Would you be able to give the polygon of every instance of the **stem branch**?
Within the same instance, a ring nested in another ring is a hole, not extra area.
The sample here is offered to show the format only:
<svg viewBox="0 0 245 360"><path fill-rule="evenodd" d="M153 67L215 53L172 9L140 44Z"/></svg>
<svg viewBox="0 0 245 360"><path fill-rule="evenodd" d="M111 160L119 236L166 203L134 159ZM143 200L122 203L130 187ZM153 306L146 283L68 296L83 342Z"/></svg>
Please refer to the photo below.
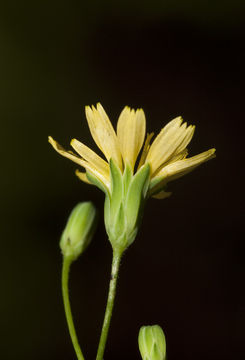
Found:
<svg viewBox="0 0 245 360"><path fill-rule="evenodd" d="M62 273L62 291L64 306L66 318L70 335L75 352L77 356L78 360L84 360L84 356L83 355L80 347L78 341L73 321L69 298L68 283L70 266L72 262L71 258L67 256L64 256L63 260Z"/></svg>

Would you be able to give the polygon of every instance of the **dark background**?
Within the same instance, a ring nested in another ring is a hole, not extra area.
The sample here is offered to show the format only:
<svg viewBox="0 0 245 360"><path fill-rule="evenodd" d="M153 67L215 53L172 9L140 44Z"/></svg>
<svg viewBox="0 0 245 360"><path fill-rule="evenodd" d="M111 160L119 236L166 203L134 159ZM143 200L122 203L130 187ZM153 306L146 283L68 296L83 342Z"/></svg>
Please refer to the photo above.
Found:
<svg viewBox="0 0 245 360"><path fill-rule="evenodd" d="M60 286L61 257L58 245L60 236L70 211L78 201L93 200L100 211L99 227L91 245L83 257L72 266L70 289L73 310L79 338L87 359L94 359L102 322L110 270L111 250L103 225L103 193L97 189L81 182L73 175L77 166L55 153L47 142L47 136L51 135L67 148L71 138L76 137L97 151L89 132L84 113L84 106L100 101L107 111L114 125L120 112L125 105L145 108L148 130L157 132L173 117L182 115L187 122L197 126L196 133L189 148L191 156L216 146L217 158L205 164L191 174L169 185L173 197L161 201L153 199L148 201L142 226L137 238L123 258L115 309L104 359L140 359L137 346L139 326L158 323L166 333L168 360L244 359L245 298L244 293L244 242L241 217L242 211L244 152L244 63L245 10L243 1L177 1L145 2L82 1L14 1L2 3L0 15L1 36L1 131L3 140L1 162L2 176L1 237L0 358L5 359L60 359L71 360L75 358L65 323Z"/></svg>

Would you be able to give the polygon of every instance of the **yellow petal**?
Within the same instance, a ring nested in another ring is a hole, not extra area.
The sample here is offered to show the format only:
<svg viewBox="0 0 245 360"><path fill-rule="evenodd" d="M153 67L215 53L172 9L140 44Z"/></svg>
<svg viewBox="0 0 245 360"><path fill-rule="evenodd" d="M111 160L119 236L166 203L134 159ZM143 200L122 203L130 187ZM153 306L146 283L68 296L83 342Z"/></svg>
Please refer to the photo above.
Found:
<svg viewBox="0 0 245 360"><path fill-rule="evenodd" d="M167 198L171 196L172 192L170 192L160 191L160 192L152 196L154 198L159 199L163 199Z"/></svg>
<svg viewBox="0 0 245 360"><path fill-rule="evenodd" d="M125 107L121 113L118 120L117 127L117 135L119 143L122 156L125 163L129 163L132 169L134 169L135 162L144 142L145 134L146 123L144 111L140 109L135 110L128 107Z"/></svg>
<svg viewBox="0 0 245 360"><path fill-rule="evenodd" d="M82 172L78 170L76 170L75 173L78 178L84 182L89 184L93 185L88 179L86 173L87 172Z"/></svg>
<svg viewBox="0 0 245 360"><path fill-rule="evenodd" d="M157 177L159 173L160 173L163 168L170 164L179 160L182 160L186 158L188 154L188 151L185 147L185 149L180 152L181 153L173 154L175 155L171 157L171 158L155 171L154 176L152 176L152 178Z"/></svg>
<svg viewBox="0 0 245 360"><path fill-rule="evenodd" d="M107 162L105 161L87 146L75 139L71 140L71 145L78 154L89 163L100 173L104 176L104 177L109 179L109 166Z"/></svg>
<svg viewBox="0 0 245 360"><path fill-rule="evenodd" d="M182 117L178 116L180 117L177 117L171 121L166 125L165 126L160 132L155 139L152 145L151 146L151 151L154 151L159 145L162 141L162 137L168 134L169 131L174 131L178 128L179 128L183 121Z"/></svg>
<svg viewBox="0 0 245 360"><path fill-rule="evenodd" d="M89 106L85 106L85 111L90 131L95 142L100 149L104 154L108 161L112 158L122 170L122 163L118 140L116 134L108 117L101 104L97 103L97 110L93 105L91 109Z"/></svg>
<svg viewBox="0 0 245 360"><path fill-rule="evenodd" d="M180 152L172 157L169 161L168 163L171 163L176 161L185 159L186 158L188 154L188 150L186 148Z"/></svg>
<svg viewBox="0 0 245 360"><path fill-rule="evenodd" d="M163 156L162 148L163 148L165 142L169 135L171 136L181 125L182 121L183 121L181 117L177 117L168 123L160 132L155 139L151 145L146 158L146 162L148 159L151 165L154 170L156 169L156 163L159 163L159 159Z"/></svg>
<svg viewBox="0 0 245 360"><path fill-rule="evenodd" d="M190 142L194 134L195 128L195 126L189 125L186 130L182 140L179 144L175 151L175 154L179 154L180 152L184 151Z"/></svg>
<svg viewBox="0 0 245 360"><path fill-rule="evenodd" d="M152 133L148 134L147 135L146 139L142 152L138 167L139 170L140 168L145 162L150 146L150 142L152 138L154 135L153 131Z"/></svg>
<svg viewBox="0 0 245 360"><path fill-rule="evenodd" d="M146 161L148 160L151 166L152 173L153 177L160 168L174 156L181 152L187 145L191 139L195 128L191 126L187 127L186 123L182 124L182 118L178 117L165 126L157 137L153 143L150 148L147 156Z"/></svg>
<svg viewBox="0 0 245 360"><path fill-rule="evenodd" d="M198 166L207 161L215 157L215 149L211 149L209 150L204 152L190 158L187 158L183 160L179 160L171 163L162 169L157 175L157 177L162 177L165 182L168 182L176 179L188 173L193 170Z"/></svg>
<svg viewBox="0 0 245 360"><path fill-rule="evenodd" d="M56 151L61 155L84 167L84 163L83 163L82 159L75 154L70 151L66 151L63 147L50 136L49 135L48 140L49 142Z"/></svg>
<svg viewBox="0 0 245 360"><path fill-rule="evenodd" d="M66 151L63 147L50 136L49 136L48 140L53 147L58 153L67 158L78 164L88 170L93 174L99 178L104 184L105 186L109 188L109 178L105 177L104 174L102 174L95 168L89 163L85 160L81 159L81 158L74 154L70 151Z"/></svg>

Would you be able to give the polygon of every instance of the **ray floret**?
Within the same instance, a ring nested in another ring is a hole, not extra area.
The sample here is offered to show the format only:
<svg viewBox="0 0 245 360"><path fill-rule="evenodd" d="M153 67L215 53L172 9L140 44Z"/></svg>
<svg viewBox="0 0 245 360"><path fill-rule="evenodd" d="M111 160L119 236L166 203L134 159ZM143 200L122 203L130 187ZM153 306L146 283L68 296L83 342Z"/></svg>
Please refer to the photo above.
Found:
<svg viewBox="0 0 245 360"><path fill-rule="evenodd" d="M130 172L132 176L138 172L144 164L149 164L150 172L150 179L148 191L148 196L153 196L159 198L163 198L168 197L171 193L165 191L167 183L180 177L190 172L203 163L215 157L215 149L211 149L192 157L187 157L188 153L187 148L193 136L195 130L195 126L184 124L182 117L177 117L165 125L160 132L151 143L153 133L147 135L145 140L146 126L146 121L143 109L134 110L127 106L122 111L118 119L116 133L102 105L99 103L95 106L85 106L85 112L89 128L94 141L105 157L104 159L80 141L76 139L71 139L71 145L75 152L67 151L50 136L49 141L53 147L58 153L74 162L82 167L85 171L76 170L77 177L86 183L99 185L103 190L112 192L110 161L112 159L122 174Z"/></svg>

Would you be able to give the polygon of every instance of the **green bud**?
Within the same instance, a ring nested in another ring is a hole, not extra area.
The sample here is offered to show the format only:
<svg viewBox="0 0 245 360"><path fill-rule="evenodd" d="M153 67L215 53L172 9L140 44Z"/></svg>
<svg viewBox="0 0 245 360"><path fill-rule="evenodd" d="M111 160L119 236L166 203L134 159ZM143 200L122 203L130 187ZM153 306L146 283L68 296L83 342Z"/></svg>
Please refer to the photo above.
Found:
<svg viewBox="0 0 245 360"><path fill-rule="evenodd" d="M134 241L138 230L140 221L142 217L143 209L145 203L148 186L149 184L150 168L148 164L146 164L138 171L133 175L132 171L129 166L126 166L123 174L113 160L111 160L110 165L111 187L110 192L106 194L104 215L105 217L105 225L108 236L114 250L121 253Z"/></svg>
<svg viewBox="0 0 245 360"><path fill-rule="evenodd" d="M89 244L91 240L96 227L96 210L92 202L83 202L76 205L72 211L69 217L65 228L62 234L60 242L60 247L62 251L63 256L70 257L74 260L80 255L81 255Z"/></svg>
<svg viewBox="0 0 245 360"><path fill-rule="evenodd" d="M138 339L139 349L143 360L165 360L166 358L166 345L165 336L160 326L156 325L152 326L144 326L140 328Z"/></svg>

